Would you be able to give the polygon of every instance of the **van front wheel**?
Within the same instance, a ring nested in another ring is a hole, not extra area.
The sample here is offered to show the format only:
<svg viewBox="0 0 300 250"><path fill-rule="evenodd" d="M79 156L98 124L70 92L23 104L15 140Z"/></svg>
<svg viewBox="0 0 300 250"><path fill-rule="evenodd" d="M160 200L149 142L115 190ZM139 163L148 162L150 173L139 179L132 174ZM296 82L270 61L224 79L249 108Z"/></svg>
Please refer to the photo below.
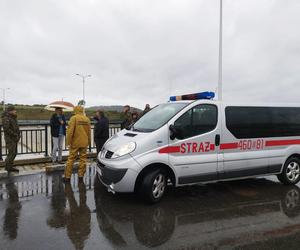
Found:
<svg viewBox="0 0 300 250"><path fill-rule="evenodd" d="M300 178L300 161L299 159L295 157L290 157L285 163L281 174L278 175L278 179L284 184L289 185L297 184L299 182Z"/></svg>
<svg viewBox="0 0 300 250"><path fill-rule="evenodd" d="M141 187L141 192L142 198L151 203L156 203L160 201L164 195L166 191L167 185L167 176L165 172L161 169L157 169L153 171L146 174L143 179Z"/></svg>

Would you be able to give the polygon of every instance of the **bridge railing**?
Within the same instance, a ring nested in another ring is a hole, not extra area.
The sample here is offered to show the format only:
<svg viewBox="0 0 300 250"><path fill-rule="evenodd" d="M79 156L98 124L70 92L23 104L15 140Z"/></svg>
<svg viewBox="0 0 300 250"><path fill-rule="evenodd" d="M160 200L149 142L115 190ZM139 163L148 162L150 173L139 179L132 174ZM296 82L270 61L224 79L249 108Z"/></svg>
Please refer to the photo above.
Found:
<svg viewBox="0 0 300 250"><path fill-rule="evenodd" d="M23 123L19 125L20 127L21 138L18 144L17 151L18 155L22 155L37 154L47 157L51 154L52 148L51 128L49 123ZM0 124L0 161L3 160L3 156L7 156L7 150L5 142L3 128ZM110 122L110 129L109 127L110 137L121 130L120 122ZM91 145L89 145L89 151L92 152L96 147L96 146L93 140L94 130L94 124L92 124L92 128L91 132L92 140ZM66 144L64 141L63 149L67 152Z"/></svg>

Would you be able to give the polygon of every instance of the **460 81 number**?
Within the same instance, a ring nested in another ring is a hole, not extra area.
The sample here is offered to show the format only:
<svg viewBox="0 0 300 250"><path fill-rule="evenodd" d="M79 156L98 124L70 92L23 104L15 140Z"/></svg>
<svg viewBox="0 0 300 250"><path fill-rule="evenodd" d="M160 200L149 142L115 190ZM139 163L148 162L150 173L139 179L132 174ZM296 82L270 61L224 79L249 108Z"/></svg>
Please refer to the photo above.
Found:
<svg viewBox="0 0 300 250"><path fill-rule="evenodd" d="M242 150L260 150L264 148L264 140L262 139L259 139L255 140L243 140L239 141L238 146L239 149Z"/></svg>

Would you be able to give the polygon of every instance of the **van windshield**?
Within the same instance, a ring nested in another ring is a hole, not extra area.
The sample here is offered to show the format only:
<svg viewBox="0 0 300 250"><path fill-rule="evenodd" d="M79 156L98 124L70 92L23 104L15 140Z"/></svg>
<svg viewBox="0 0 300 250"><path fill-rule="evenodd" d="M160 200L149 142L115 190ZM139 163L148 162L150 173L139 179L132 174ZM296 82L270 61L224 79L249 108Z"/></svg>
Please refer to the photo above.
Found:
<svg viewBox="0 0 300 250"><path fill-rule="evenodd" d="M162 104L157 106L151 110L143 116L136 122L132 128L132 130L142 132L151 132L156 130L161 127L165 124L175 115L185 107L189 104L187 103L165 103L167 104Z"/></svg>

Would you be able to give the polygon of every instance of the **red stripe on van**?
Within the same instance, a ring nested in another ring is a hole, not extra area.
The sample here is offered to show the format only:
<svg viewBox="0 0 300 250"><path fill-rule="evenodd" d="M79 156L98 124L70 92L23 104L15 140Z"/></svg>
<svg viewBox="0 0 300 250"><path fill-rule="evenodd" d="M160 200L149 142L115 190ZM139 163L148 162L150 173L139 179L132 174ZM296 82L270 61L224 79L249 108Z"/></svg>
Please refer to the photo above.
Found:
<svg viewBox="0 0 300 250"><path fill-rule="evenodd" d="M180 146L169 146L164 148L163 148L159 150L159 152L160 154L167 153L167 154L172 153L179 153L180 151Z"/></svg>
<svg viewBox="0 0 300 250"><path fill-rule="evenodd" d="M238 143L224 143L220 145L220 150L233 149L239 148L238 147Z"/></svg>
<svg viewBox="0 0 300 250"><path fill-rule="evenodd" d="M266 141L266 146L280 146L295 145L300 144L300 140L275 140L273 141Z"/></svg>

